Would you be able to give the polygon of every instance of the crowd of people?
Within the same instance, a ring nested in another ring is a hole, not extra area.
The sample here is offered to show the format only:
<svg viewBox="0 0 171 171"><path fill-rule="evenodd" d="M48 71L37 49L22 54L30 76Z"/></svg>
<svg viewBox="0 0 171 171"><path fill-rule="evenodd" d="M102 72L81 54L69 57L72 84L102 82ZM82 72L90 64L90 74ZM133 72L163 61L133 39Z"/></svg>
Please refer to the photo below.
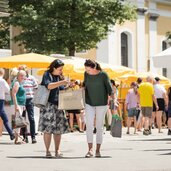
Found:
<svg viewBox="0 0 171 171"><path fill-rule="evenodd" d="M40 84L45 86L50 92L47 105L40 109L40 112L38 126L38 131L43 132L43 139L46 151L46 157L52 157L50 149L52 134L54 139L55 149L55 156L58 158L64 156L60 151L61 135L70 132L74 132L74 120L76 119L78 127L78 131L82 133L86 130L87 143L88 149L85 157L94 157L93 146L93 133L96 133L96 144L95 157L101 157L101 145L103 141L103 137L104 119L109 110L112 115L118 114L119 112L118 91L117 86L114 80L110 80L107 74L101 68L99 64L95 61L87 59L84 64L85 67L84 80L82 84L77 80L67 80L63 75L63 70L64 64L60 59L55 59L44 73ZM141 78L138 78L137 82L132 82L127 94L125 104L128 111L127 128L127 134L130 134L130 129L133 121L134 130L134 134L143 129L143 134L147 135L151 134L151 130L154 126L158 128L158 132L162 134L162 118L163 112L166 112L168 117L168 135L171 135L171 88L169 88L167 93L165 89L160 83L160 78L156 77L155 79L150 76L143 83ZM33 99L35 90L38 88L38 82L35 77L29 74L27 66L21 65L16 70L12 70L11 74L7 82L3 79L4 75L4 69L0 68L0 117L2 118L4 125L10 136L10 138L16 144L29 143L27 126L21 129L17 128L12 130L5 112L4 107L7 93L11 96L10 105L13 110L14 117L21 116L29 119L31 143L37 143L36 136ZM78 109L66 110L66 111L58 109L59 97L59 91L62 90L69 89L76 90L81 88L85 90L85 109L82 110ZM21 133L24 136L20 142Z"/></svg>
<svg viewBox="0 0 171 171"><path fill-rule="evenodd" d="M152 134L151 128L152 129L156 128L158 129L158 133L162 133L163 116L166 115L166 120L164 120L164 127L167 123L168 125L168 135L171 135L170 124L171 107L170 104L171 97L170 91L170 87L167 92L163 85L160 84L160 78L158 77L153 78L152 76L148 76L145 82L142 82L142 78L138 78L137 82L133 82L131 83L131 87L127 94L126 99L126 107L128 111L127 130L127 134L130 134L130 127L133 120L134 126L134 134L138 133L135 131L141 131L143 127L144 128L143 133L144 135L148 135Z"/></svg>

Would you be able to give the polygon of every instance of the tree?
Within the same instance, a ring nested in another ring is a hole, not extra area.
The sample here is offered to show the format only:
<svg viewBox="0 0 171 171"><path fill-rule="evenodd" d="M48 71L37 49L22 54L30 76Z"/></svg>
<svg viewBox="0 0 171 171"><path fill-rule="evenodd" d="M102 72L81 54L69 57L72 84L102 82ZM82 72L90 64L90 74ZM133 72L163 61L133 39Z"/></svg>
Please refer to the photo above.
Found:
<svg viewBox="0 0 171 171"><path fill-rule="evenodd" d="M85 50L96 47L97 43L106 37L110 29L110 25L120 24L127 20L135 19L136 13L136 7L129 4L124 3L119 0L40 0L38 4L36 0L24 0L20 1L16 0L11 0L9 4L11 9L10 24L16 26L20 26L22 29L22 33L14 38L15 41L20 41L24 44L27 51L42 53L67 53L71 56L75 56L75 51L80 50Z"/></svg>
<svg viewBox="0 0 171 171"><path fill-rule="evenodd" d="M6 17L2 17L1 19L0 17L0 49L9 49L10 47L10 33L9 26L7 20L7 18Z"/></svg>

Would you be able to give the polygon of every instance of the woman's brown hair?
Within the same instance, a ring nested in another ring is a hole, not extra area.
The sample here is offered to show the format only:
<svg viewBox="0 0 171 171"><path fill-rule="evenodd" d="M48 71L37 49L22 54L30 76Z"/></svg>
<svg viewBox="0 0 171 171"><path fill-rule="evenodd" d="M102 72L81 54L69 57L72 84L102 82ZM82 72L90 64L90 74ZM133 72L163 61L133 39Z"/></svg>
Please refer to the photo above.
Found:
<svg viewBox="0 0 171 171"><path fill-rule="evenodd" d="M97 70L102 71L100 64L95 61L90 59L86 59L85 63L84 64L85 67L95 68Z"/></svg>

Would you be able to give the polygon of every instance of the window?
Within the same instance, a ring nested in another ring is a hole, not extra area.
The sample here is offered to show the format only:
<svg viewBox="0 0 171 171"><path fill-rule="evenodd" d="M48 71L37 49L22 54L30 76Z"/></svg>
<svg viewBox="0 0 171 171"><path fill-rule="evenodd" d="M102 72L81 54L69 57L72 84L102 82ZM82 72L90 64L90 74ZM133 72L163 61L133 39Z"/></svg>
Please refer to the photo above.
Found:
<svg viewBox="0 0 171 171"><path fill-rule="evenodd" d="M162 43L162 49L163 51L167 49L167 43L168 42L164 41ZM167 77L167 68L163 68L162 71L162 75L166 77Z"/></svg>
<svg viewBox="0 0 171 171"><path fill-rule="evenodd" d="M128 38L127 34L123 33L121 35L121 65L128 67Z"/></svg>

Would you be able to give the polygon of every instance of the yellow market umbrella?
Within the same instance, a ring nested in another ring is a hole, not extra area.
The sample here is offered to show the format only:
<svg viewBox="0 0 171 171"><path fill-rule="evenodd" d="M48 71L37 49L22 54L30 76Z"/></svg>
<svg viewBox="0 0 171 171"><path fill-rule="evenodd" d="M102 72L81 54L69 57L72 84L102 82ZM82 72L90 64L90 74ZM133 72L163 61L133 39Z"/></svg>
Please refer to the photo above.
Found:
<svg viewBox="0 0 171 171"><path fill-rule="evenodd" d="M65 63L64 70L64 75L68 75L72 78L74 79L78 79L83 80L83 78L85 70L84 66L85 60L85 59L77 57L62 57L64 58L59 58ZM120 66L116 66L104 63L98 62L101 66L102 69L106 72L107 72L110 78L114 79L119 76L123 75L127 73L134 74L135 72L135 70L126 67ZM40 75L42 75L46 69L40 69L37 74Z"/></svg>
<svg viewBox="0 0 171 171"><path fill-rule="evenodd" d="M20 66L18 65L23 65L23 64L27 65L28 68L44 68L49 66L49 64L56 58L48 56L34 53L27 53L29 54L24 54L16 55L8 57L0 58L0 67L7 68L12 68Z"/></svg>

